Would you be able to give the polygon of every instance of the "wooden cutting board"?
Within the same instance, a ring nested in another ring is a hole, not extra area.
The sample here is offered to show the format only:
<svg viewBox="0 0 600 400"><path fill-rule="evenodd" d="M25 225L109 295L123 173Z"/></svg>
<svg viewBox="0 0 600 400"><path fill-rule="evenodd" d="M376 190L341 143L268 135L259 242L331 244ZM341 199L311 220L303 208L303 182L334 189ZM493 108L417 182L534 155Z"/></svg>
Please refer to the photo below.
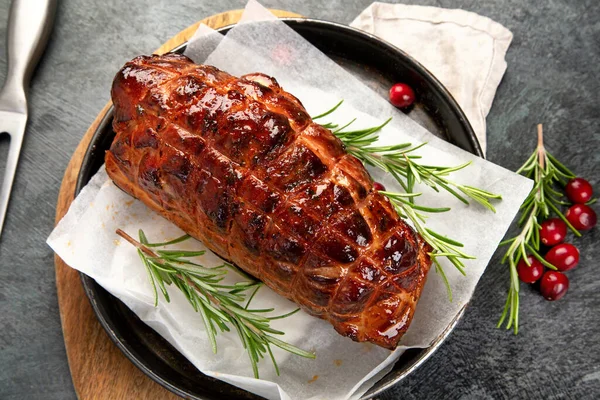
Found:
<svg viewBox="0 0 600 400"><path fill-rule="evenodd" d="M55 255L56 281L60 314L68 361L75 390L80 399L177 399L178 397L151 380L129 361L112 342L97 320L82 287L78 272L68 267L59 257ZM76 182L83 158L93 134L110 106L110 102L102 109L81 140L66 169L61 186L58 199L55 224L65 215L74 197ZM201 22L214 29L238 22L244 10L233 10L206 18L182 31L162 45L155 53L162 54L190 39ZM277 17L300 17L300 15L290 12L278 10L271 10Z"/></svg>

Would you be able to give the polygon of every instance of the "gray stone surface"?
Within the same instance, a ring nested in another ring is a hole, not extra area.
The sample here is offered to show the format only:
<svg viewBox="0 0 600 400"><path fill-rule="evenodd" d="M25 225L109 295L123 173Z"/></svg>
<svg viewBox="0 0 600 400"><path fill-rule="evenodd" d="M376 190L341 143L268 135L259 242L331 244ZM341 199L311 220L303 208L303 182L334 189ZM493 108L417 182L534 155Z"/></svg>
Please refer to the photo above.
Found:
<svg viewBox="0 0 600 400"><path fill-rule="evenodd" d="M30 94L30 118L5 230L0 243L0 399L75 399L64 348L58 312L52 252L44 243L52 228L59 185L68 160L85 131L109 97L108 89L114 74L125 60L158 47L163 41L202 17L243 6L243 1L159 1L150 3L142 0L62 0L59 5L56 24L49 46L33 79ZM379 399L408 398L546 398L600 398L600 307L599 228L575 242L582 252L581 266L569 273L571 288L566 298L556 303L546 302L532 289L523 285L521 299L521 333L517 335L494 328L505 298L508 276L506 267L499 264L499 253L493 258L464 317L445 345L421 368L397 387L381 395ZM545 2L532 0L456 1L417 0L413 3L469 10L492 18L513 30L514 40L507 55L508 69L488 119L489 159L514 171L534 148L536 122L545 123L547 147L600 190L600 67L600 7L597 0L556 0ZM349 23L371 0L308 1L264 1L265 6L291 10L311 17ZM5 36L9 0L0 0L0 80L6 75ZM5 160L8 140L0 138L0 160Z"/></svg>

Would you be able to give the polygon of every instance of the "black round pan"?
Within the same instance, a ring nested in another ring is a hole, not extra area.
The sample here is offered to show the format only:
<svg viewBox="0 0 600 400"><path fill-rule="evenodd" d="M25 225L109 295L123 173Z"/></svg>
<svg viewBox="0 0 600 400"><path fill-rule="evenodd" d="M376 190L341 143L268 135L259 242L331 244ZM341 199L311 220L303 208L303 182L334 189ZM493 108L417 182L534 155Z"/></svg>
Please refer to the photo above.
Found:
<svg viewBox="0 0 600 400"><path fill-rule="evenodd" d="M283 19L286 24L327 55L360 79L384 97L392 84L402 82L409 84L417 94L417 102L407 114L435 134L465 150L482 157L483 153L471 126L460 108L446 89L430 72L404 52L374 36L347 26L324 21L308 19ZM119 300L107 292L92 279L82 273L81 278L85 291L100 322L114 342L132 362L151 378L171 391L183 397L193 399L256 399L260 397L203 374L165 340L145 324ZM411 349L403 354L389 373L380 380L364 395L363 399L371 398L399 382L432 355L449 334L462 315L462 311L452 325L428 349ZM112 108L100 124L92 139L84 159L78 178L76 194L82 189L103 164L105 152L109 147L115 135L111 128ZM232 27L224 27L218 30L225 35ZM185 44L172 51L183 52Z"/></svg>

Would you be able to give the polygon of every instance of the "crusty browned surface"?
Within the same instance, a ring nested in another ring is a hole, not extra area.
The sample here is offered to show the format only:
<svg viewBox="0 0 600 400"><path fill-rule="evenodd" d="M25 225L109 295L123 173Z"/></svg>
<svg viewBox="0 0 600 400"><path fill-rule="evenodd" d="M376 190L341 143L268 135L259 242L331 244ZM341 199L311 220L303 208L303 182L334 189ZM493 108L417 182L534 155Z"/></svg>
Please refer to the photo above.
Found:
<svg viewBox="0 0 600 400"><path fill-rule="evenodd" d="M360 161L345 152L341 143L330 131L313 122L297 99L280 88L275 80L262 74L252 74L237 78L210 66L194 64L184 56L169 54L164 56L138 57L125 65L116 75L112 90L115 115L113 126L117 135L106 157L106 170L117 185L201 241L214 252L261 280L278 293L294 301L310 314L329 320L338 332L357 341L367 341L393 349L409 325L431 263L427 246L395 212L388 199L373 190L371 179Z"/></svg>

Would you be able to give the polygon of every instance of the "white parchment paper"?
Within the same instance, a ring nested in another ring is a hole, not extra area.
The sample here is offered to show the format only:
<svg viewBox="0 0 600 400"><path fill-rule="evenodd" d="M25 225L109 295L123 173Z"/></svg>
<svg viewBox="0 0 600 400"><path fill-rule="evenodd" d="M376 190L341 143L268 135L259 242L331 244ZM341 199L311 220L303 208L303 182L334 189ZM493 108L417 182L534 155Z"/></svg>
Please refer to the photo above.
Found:
<svg viewBox="0 0 600 400"><path fill-rule="evenodd" d="M118 227L135 236L138 229L143 229L151 241L164 241L182 235L180 230L114 186L102 168L75 200L67 214L51 234L47 242L68 265L85 273L124 302L144 321L170 342L202 372L270 399L335 399L358 398L378 379L391 368L405 347L426 347L443 332L470 298L478 281L495 249L531 187L531 181L486 161L473 156L435 137L350 75L252 0L248 5L242 21L225 38L205 27L200 28L187 54L196 61L214 65L235 75L258 71L274 76L286 90L296 95L313 115L329 108L341 98L345 103L329 120L343 123L356 116L360 117L355 127L368 126L392 116L394 121L381 132L380 144L429 141L428 145L420 152L426 162L450 166L472 160L472 166L454 175L454 180L502 194L504 199L496 204L497 210L495 214L475 204L466 206L446 193L436 194L425 187L419 204L452 207L452 211L432 217L427 225L466 244L464 250L478 258L466 263L468 273L465 278L446 262L445 269L453 289L454 301L449 303L442 279L434 272L430 273L410 329L402 340L400 349L393 352L339 336L328 323L301 312L287 319L274 321L273 326L286 332L284 340L317 353L317 360L304 359L276 349L275 354L281 368L281 376L277 376L268 360L260 363L261 380L254 379L247 357L235 333L218 335L218 354L212 354L200 315L196 314L183 296L175 289L169 290L171 302L160 301L158 308L153 306L152 288L134 248L120 239L114 232ZM255 298L256 307L275 307L278 313L284 313L296 307L264 286ZM390 177L371 169L372 176L391 190L401 190ZM209 252L198 260L208 267L220 264L218 257ZM201 242L191 240L174 246L178 248L203 249ZM259 24L250 22L258 20L271 21Z"/></svg>

